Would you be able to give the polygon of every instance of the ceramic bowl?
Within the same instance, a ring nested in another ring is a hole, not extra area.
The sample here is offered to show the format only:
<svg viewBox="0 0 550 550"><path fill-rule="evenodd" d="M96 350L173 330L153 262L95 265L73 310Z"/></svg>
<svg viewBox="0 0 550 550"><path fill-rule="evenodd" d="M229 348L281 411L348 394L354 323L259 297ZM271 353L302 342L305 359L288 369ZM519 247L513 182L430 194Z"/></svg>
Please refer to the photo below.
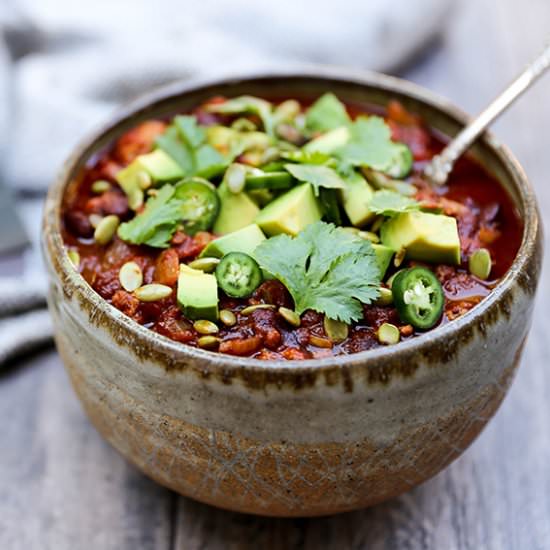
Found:
<svg viewBox="0 0 550 550"><path fill-rule="evenodd" d="M315 98L329 90L350 103L384 105L393 97L445 135L454 135L468 118L449 103L408 82L379 74L323 69L310 70L195 83L179 83L147 97L120 112L107 125L77 148L50 190L45 207L43 241L50 281L49 305L55 326L57 347L77 393L92 423L119 452L151 478L183 495L226 509L271 516L308 516L329 514L365 507L397 495L430 478L460 455L480 432L501 403L518 365L529 328L542 255L541 228L534 193L521 167L509 151L488 134L473 149L474 156L501 182L513 199L524 223L523 240L514 264L489 297L458 320L393 347L380 348L346 356L303 361L271 362L228 356L189 347L170 340L135 323L96 294L69 263L60 234L60 207L64 193L86 161L139 121L189 109L211 96L249 94L270 98Z"/></svg>

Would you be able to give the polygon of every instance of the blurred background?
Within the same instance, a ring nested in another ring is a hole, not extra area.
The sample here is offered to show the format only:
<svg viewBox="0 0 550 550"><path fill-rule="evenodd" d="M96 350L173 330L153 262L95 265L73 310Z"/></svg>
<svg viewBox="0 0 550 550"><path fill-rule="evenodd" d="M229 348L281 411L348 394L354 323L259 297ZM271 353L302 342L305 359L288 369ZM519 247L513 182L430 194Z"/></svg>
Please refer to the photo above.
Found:
<svg viewBox="0 0 550 550"><path fill-rule="evenodd" d="M141 476L101 440L84 417L51 344L51 330L44 306L44 282L38 249L41 205L48 185L78 140L105 120L117 106L163 83L200 76L217 76L300 63L321 63L384 71L412 80L446 96L472 115L494 97L539 50L550 34L550 2L546 0L342 0L262 1L178 0L0 0L0 418L0 548L99 548L103 549L148 548L550 548L550 418L547 396L550 389L548 328L550 324L549 260L545 261L534 325L519 377L501 411L469 452L439 476L408 495L369 510L325 520L264 520L220 512L174 495ZM548 75L493 127L498 137L510 146L524 166L537 191L544 219L550 219L550 192L547 159L550 146L550 79Z"/></svg>

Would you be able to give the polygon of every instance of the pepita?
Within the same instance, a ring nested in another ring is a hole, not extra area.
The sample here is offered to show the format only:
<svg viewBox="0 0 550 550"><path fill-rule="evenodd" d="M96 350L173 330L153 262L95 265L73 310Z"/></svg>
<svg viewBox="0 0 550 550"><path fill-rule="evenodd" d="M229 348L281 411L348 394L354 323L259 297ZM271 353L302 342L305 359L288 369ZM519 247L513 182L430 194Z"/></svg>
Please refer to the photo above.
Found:
<svg viewBox="0 0 550 550"><path fill-rule="evenodd" d="M107 191L111 188L111 184L108 181L104 180L97 180L92 183L91 188L92 193L101 194Z"/></svg>
<svg viewBox="0 0 550 550"><path fill-rule="evenodd" d="M244 309L240 311L241 314L246 316L249 315L255 311L261 309L269 309L273 310L276 309L276 306L271 304L256 304L258 305L253 305L245 307Z"/></svg>
<svg viewBox="0 0 550 550"><path fill-rule="evenodd" d="M206 273L214 272L221 259L212 257L203 257L192 261L188 265L190 268L202 271Z"/></svg>
<svg viewBox="0 0 550 550"><path fill-rule="evenodd" d="M210 335L206 335L200 337L197 341L198 347L205 349L217 349L219 345L220 339L214 336Z"/></svg>
<svg viewBox="0 0 550 550"><path fill-rule="evenodd" d="M219 332L219 327L214 323L208 320L198 320L193 323L193 328L200 334L206 335L210 335L215 334Z"/></svg>
<svg viewBox="0 0 550 550"><path fill-rule="evenodd" d="M373 303L378 306L387 306L393 304L393 295L391 289L384 287L379 287L379 295Z"/></svg>
<svg viewBox="0 0 550 550"><path fill-rule="evenodd" d="M120 222L118 216L114 215L108 215L101 220L95 229L94 236L95 241L100 245L104 245L110 242L114 236Z"/></svg>
<svg viewBox="0 0 550 550"><path fill-rule="evenodd" d="M224 176L223 180L230 191L235 194L241 193L243 191L246 181L247 170L245 166L241 164L237 163L232 163L227 169Z"/></svg>
<svg viewBox="0 0 550 550"><path fill-rule="evenodd" d="M151 283L137 288L134 292L134 296L139 300L143 302L152 302L156 301L161 300L169 296L172 292L172 288L168 286L156 283Z"/></svg>
<svg viewBox="0 0 550 550"><path fill-rule="evenodd" d="M139 186L142 190L145 190L152 186L153 181L149 173L145 171L141 171L136 174L136 179Z"/></svg>
<svg viewBox="0 0 550 550"><path fill-rule="evenodd" d="M325 315L323 323L324 328L327 335L330 340L335 343L339 343L343 341L348 337L349 329L348 325L341 321L335 320L330 318Z"/></svg>
<svg viewBox="0 0 550 550"><path fill-rule="evenodd" d="M406 256L406 250L403 246L396 253L393 262L395 267L400 267L404 260Z"/></svg>
<svg viewBox="0 0 550 550"><path fill-rule="evenodd" d="M469 258L469 270L472 275L482 280L488 279L492 268L492 259L489 250L481 248L472 253Z"/></svg>
<svg viewBox="0 0 550 550"><path fill-rule="evenodd" d="M77 250L73 249L69 249L67 253L69 260L70 260L74 267L78 269L80 264L80 256Z"/></svg>
<svg viewBox="0 0 550 550"><path fill-rule="evenodd" d="M329 339L312 334L310 335L309 336L309 343L317 347L326 348L332 348L333 344L333 342Z"/></svg>
<svg viewBox="0 0 550 550"><path fill-rule="evenodd" d="M237 323L237 319L235 315L232 311L226 309L222 309L219 313L219 318L222 323L226 326L233 326Z"/></svg>
<svg viewBox="0 0 550 550"><path fill-rule="evenodd" d="M400 338L400 332L397 326L389 323L383 323L378 329L376 334L378 339L381 344L391 345L399 343Z"/></svg>
<svg viewBox="0 0 550 550"><path fill-rule="evenodd" d="M292 310L288 308L284 307L279 307L278 311L282 318L289 323L292 327L299 327L301 324L301 319L299 314Z"/></svg>
<svg viewBox="0 0 550 550"><path fill-rule="evenodd" d="M103 218L104 217L98 214L94 213L88 216L89 221L93 228L97 228L99 224L102 220Z"/></svg>
<svg viewBox="0 0 550 550"><path fill-rule="evenodd" d="M136 262L131 261L126 263L120 268L119 275L119 280L123 288L128 292L133 292L137 289L142 286L143 281L143 277L142 270Z"/></svg>

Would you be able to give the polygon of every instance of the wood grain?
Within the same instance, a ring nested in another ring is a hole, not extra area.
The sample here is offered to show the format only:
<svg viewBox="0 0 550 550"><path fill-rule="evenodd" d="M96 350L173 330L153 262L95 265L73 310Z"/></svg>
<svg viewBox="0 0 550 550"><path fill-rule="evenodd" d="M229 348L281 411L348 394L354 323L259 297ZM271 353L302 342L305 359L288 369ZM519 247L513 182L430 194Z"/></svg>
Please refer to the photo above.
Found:
<svg viewBox="0 0 550 550"><path fill-rule="evenodd" d="M89 425L72 392L55 351L31 357L0 380L0 549L117 549L176 549L180 550L255 549L412 549L492 549L550 549L550 331L550 257L547 253L531 335L517 379L499 412L473 446L447 470L407 495L371 509L330 518L291 520L268 519L223 512L175 495L144 478L116 454ZM465 0L457 3L448 30L432 52L421 55L415 67L400 74L447 96L473 114L503 86L541 46L549 29L550 7L548 0ZM550 76L546 77L495 126L495 133L515 151L537 190L544 219L550 220L550 168Z"/></svg>

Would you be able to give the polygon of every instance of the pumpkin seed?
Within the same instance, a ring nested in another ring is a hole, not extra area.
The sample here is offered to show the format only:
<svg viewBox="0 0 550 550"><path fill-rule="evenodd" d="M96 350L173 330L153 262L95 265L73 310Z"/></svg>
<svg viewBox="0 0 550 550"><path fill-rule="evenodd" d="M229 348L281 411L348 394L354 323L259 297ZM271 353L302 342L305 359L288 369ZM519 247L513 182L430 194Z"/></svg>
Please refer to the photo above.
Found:
<svg viewBox="0 0 550 550"><path fill-rule="evenodd" d="M469 270L472 275L482 280L488 279L492 268L492 259L489 250L481 248L472 253L469 258Z"/></svg>
<svg viewBox="0 0 550 550"><path fill-rule="evenodd" d="M145 171L141 171L136 174L136 180L139 186L142 190L145 190L152 186L153 181L149 173Z"/></svg>
<svg viewBox="0 0 550 550"><path fill-rule="evenodd" d="M135 211L143 205L144 198L144 194L142 189L138 188L133 188L128 195L128 202L129 208Z"/></svg>
<svg viewBox="0 0 550 550"><path fill-rule="evenodd" d="M74 267L78 269L80 264L80 256L77 250L73 249L71 249L67 251L68 256L69 260L70 260Z"/></svg>
<svg viewBox="0 0 550 550"><path fill-rule="evenodd" d="M214 336L210 335L206 335L200 337L197 342L199 347L205 349L215 349L219 346L220 340L220 339Z"/></svg>
<svg viewBox="0 0 550 550"><path fill-rule="evenodd" d="M202 271L208 273L214 272L216 268L220 261L220 258L208 257L203 257L192 261L188 265L190 268Z"/></svg>
<svg viewBox="0 0 550 550"><path fill-rule="evenodd" d="M88 218L93 228L97 228L97 227L102 220L103 218L103 216L94 213L89 215Z"/></svg>
<svg viewBox="0 0 550 550"><path fill-rule="evenodd" d="M386 284L390 289L392 288L392 284L396 276L403 271L405 270L401 269L392 274L388 279L387 278Z"/></svg>
<svg viewBox="0 0 550 550"><path fill-rule="evenodd" d="M387 306L393 304L393 295L391 289L384 287L379 287L379 295L373 303L378 306Z"/></svg>
<svg viewBox="0 0 550 550"><path fill-rule="evenodd" d="M371 226L370 231L373 233L377 233L381 227L384 221L384 216L377 216L374 220Z"/></svg>
<svg viewBox="0 0 550 550"><path fill-rule="evenodd" d="M400 267L404 260L406 255L406 250L403 246L396 252L393 263L395 267Z"/></svg>
<svg viewBox="0 0 550 550"><path fill-rule="evenodd" d="M232 311L226 309L222 309L219 313L219 318L222 323L227 326L232 326L236 324L237 320L236 316L235 315Z"/></svg>
<svg viewBox="0 0 550 550"><path fill-rule="evenodd" d="M143 276L140 266L135 262L132 261L124 263L119 272L119 280L123 288L128 292L132 292L142 286L143 280Z"/></svg>
<svg viewBox="0 0 550 550"><path fill-rule="evenodd" d="M91 187L91 191L94 193L99 194L103 193L107 191L111 188L111 183L105 180L97 180L92 183Z"/></svg>
<svg viewBox="0 0 550 550"><path fill-rule="evenodd" d="M143 302L152 302L156 301L161 300L169 296L172 292L172 288L168 286L156 283L153 283L142 286L134 291L134 296L139 300Z"/></svg>
<svg viewBox="0 0 550 550"><path fill-rule="evenodd" d="M380 239L378 235L374 233L373 232L360 230L357 234L360 237L373 243L379 243Z"/></svg>
<svg viewBox="0 0 550 550"><path fill-rule="evenodd" d="M331 319L325 315L323 323L325 331L327 335L332 342L339 343L343 341L348 337L349 329L348 325L345 323L337 320Z"/></svg>
<svg viewBox="0 0 550 550"><path fill-rule="evenodd" d="M261 309L269 309L273 310L276 309L276 306L271 304L256 304L258 305L253 305L245 307L244 309L239 312L243 315L249 315L255 311Z"/></svg>
<svg viewBox="0 0 550 550"><path fill-rule="evenodd" d="M199 334L208 335L215 334L219 332L218 326L214 323L208 320L198 320L193 323L193 327Z"/></svg>
<svg viewBox="0 0 550 550"><path fill-rule="evenodd" d="M100 245L104 245L110 242L115 234L120 222L118 216L114 215L108 215L101 220L95 229L94 236L95 241Z"/></svg>
<svg viewBox="0 0 550 550"><path fill-rule="evenodd" d="M293 327L299 327L301 324L301 319L299 314L292 310L288 308L283 307L279 307L278 311L281 316L286 321Z"/></svg>
<svg viewBox="0 0 550 550"><path fill-rule="evenodd" d="M332 348L333 344L333 342L329 339L312 334L310 335L309 336L309 343L317 347L326 348Z"/></svg>
<svg viewBox="0 0 550 550"><path fill-rule="evenodd" d="M378 339L381 344L391 345L396 344L400 341L400 333L399 329L395 325L388 323L383 323L378 329L376 334Z"/></svg>

